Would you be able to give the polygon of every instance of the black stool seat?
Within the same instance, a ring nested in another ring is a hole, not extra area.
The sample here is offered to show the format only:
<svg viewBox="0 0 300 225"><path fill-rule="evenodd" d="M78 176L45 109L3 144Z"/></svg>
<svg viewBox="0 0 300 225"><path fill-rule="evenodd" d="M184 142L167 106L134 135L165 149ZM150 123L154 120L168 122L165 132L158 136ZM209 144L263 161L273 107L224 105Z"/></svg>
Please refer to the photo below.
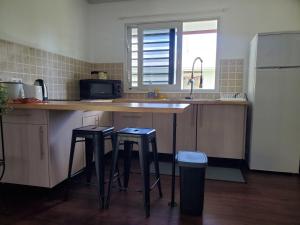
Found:
<svg viewBox="0 0 300 225"><path fill-rule="evenodd" d="M119 130L118 133L119 134L137 135L155 135L155 129L149 128L126 128Z"/></svg>
<svg viewBox="0 0 300 225"><path fill-rule="evenodd" d="M125 128L116 132L116 142L114 146L113 153L113 164L111 169L106 205L107 209L109 207L110 197L112 185L113 175L116 168L118 158L119 146L123 141L124 145L124 190L126 190L128 186L130 170L131 162L131 153L133 149L133 144L138 144L139 148L139 157L141 172L143 179L143 188L144 206L147 218L150 214L150 190L156 185L159 191L159 196L162 197L161 185L159 169L157 148L156 137L156 133L155 129L149 128ZM150 148L151 144L152 149L156 180L152 186L150 186Z"/></svg>
<svg viewBox="0 0 300 225"><path fill-rule="evenodd" d="M68 177L68 186L66 194L66 198L67 198L71 180L72 174L72 168L75 149L75 145L77 141L77 138L84 138L84 140L79 140L85 142L86 169L87 173L87 182L90 183L91 179L93 159L93 154L95 154L95 163L96 167L97 181L99 200L102 204L102 208L104 208L105 202L105 197L104 178L105 170L104 172L105 167L104 162L105 145L104 143L108 136L111 138L112 144L114 147L114 127L100 127L93 125L89 125L91 126L86 126L74 129L73 128L72 135L72 140L71 144L69 164Z"/></svg>
<svg viewBox="0 0 300 225"><path fill-rule="evenodd" d="M106 135L110 134L114 131L114 127L100 127L93 125L88 125L90 126L85 126L78 128L77 128L73 130L73 134L84 137L88 135L93 135L98 133L105 136Z"/></svg>

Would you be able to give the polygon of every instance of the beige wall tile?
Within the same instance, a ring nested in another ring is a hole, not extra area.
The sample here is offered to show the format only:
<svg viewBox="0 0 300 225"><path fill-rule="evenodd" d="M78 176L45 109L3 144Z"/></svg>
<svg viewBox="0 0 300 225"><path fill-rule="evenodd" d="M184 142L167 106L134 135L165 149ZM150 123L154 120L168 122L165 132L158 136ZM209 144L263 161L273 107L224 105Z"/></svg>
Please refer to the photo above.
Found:
<svg viewBox="0 0 300 225"><path fill-rule="evenodd" d="M123 80L123 72L124 68L123 63L91 63L61 55L3 40L0 40L0 78L6 80L12 78L20 78L27 83L33 83L35 79L41 78L45 80L49 90L49 98L58 99L79 99L79 79L87 79L91 77L90 72L94 70L104 71L108 73L108 79L116 79ZM221 59L220 64L220 80L218 81L220 85L220 92L241 92L243 89L243 81L244 59ZM195 93L195 97L211 99L217 98L221 95L218 93ZM133 98L145 98L146 94L142 93L138 94L132 93L128 93L123 95L124 97ZM167 96L175 98L188 96L188 93L162 93Z"/></svg>

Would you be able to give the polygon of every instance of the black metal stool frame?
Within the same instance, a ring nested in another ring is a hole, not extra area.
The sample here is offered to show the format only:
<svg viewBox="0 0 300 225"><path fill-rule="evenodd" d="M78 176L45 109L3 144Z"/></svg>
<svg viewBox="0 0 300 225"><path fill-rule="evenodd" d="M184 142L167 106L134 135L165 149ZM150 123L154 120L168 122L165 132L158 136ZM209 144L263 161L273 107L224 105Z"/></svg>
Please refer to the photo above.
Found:
<svg viewBox="0 0 300 225"><path fill-rule="evenodd" d="M150 192L153 187L157 185L159 192L159 197L162 198L161 184L159 168L158 159L156 137L156 132L153 128L154 131L149 134L145 134L141 135L141 134L136 135L139 141L128 141L124 140L124 189L126 190L128 187L129 176L130 170L131 153L133 148L133 144L139 144L139 151L141 174L144 182L143 189L144 206L146 215L148 218L150 214ZM120 141L120 136L123 133L119 131L116 135L117 135L115 144L113 150L113 161L111 169L108 190L107 198L106 203L106 208L109 207L113 176L115 172L117 166L118 156ZM153 158L155 169L156 182L150 187L150 167L149 153L150 155L149 147L150 143L152 146ZM124 134L130 136L134 136L134 134Z"/></svg>
<svg viewBox="0 0 300 225"><path fill-rule="evenodd" d="M65 198L66 200L68 197L68 193L70 188L72 175L72 168L75 150L75 146L76 142L80 142L85 141L86 164L87 176L87 182L89 183L91 179L92 167L92 162L93 154L95 154L95 163L97 179L97 186L99 202L99 207L104 208L105 204L105 187L104 176L105 172L104 155L105 137L111 136L112 143L113 147L115 142L114 139L114 134L113 127L111 127L108 132L103 133L103 131L85 131L74 129L72 133L72 138L70 152L67 187ZM85 138L85 140L77 140L77 138ZM100 204L101 201L101 206Z"/></svg>

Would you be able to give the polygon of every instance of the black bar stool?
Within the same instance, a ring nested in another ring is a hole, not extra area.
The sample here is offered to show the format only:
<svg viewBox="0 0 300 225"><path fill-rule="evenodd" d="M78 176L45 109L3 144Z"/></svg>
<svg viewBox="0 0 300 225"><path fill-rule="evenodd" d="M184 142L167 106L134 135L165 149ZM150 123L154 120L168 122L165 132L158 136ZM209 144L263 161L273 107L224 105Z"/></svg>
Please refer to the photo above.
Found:
<svg viewBox="0 0 300 225"><path fill-rule="evenodd" d="M155 186L157 186L159 191L159 196L161 199L162 195L160 177L158 158L157 149L156 137L156 133L155 129L147 128L124 128L116 133L116 142L113 149L113 163L111 169L108 190L106 206L107 208L109 207L111 190L112 186L113 177L117 164L119 148L120 143L123 142L124 144L124 187L126 191L128 185L130 169L131 153L133 148L133 144L138 144L139 148L139 159L142 177L143 177L143 188L144 206L147 218L150 214L150 190ZM152 147L153 158L155 169L156 182L150 187L150 152L149 147L150 143Z"/></svg>
<svg viewBox="0 0 300 225"><path fill-rule="evenodd" d="M93 157L93 153L95 153L95 163L97 179L98 194L99 200L99 207L101 202L101 207L104 208L105 196L104 178L105 170L104 160L105 144L105 139L111 138L114 147L114 127L99 127L92 125L73 129L72 134L72 139L70 153L68 175L68 183L65 197L67 200L72 176L72 168L76 142L85 142L86 167L87 181L89 184L91 180ZM84 138L84 140L77 140L77 138Z"/></svg>

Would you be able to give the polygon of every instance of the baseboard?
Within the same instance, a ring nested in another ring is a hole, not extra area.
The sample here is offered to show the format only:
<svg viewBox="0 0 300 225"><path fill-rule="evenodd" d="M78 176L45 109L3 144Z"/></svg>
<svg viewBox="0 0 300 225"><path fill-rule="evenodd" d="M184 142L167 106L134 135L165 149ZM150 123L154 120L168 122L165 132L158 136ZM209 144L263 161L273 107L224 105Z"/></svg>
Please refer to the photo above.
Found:
<svg viewBox="0 0 300 225"><path fill-rule="evenodd" d="M293 176L300 176L300 173L294 173L284 172L268 171L262 170L248 169L252 172L264 174L268 174L272 175L270 174L278 175Z"/></svg>
<svg viewBox="0 0 300 225"><path fill-rule="evenodd" d="M243 169L247 170L248 168L246 161L241 159L224 158L208 157L208 165L211 166L227 167L232 168L236 168ZM172 154L162 153L158 153L159 162L160 161L167 162L171 162L172 160ZM132 157L134 158L138 158L138 151L133 151L132 153ZM110 158L111 158L112 154L112 152L110 152L106 154L105 157ZM123 152L124 151L120 151L119 153L122 158Z"/></svg>

